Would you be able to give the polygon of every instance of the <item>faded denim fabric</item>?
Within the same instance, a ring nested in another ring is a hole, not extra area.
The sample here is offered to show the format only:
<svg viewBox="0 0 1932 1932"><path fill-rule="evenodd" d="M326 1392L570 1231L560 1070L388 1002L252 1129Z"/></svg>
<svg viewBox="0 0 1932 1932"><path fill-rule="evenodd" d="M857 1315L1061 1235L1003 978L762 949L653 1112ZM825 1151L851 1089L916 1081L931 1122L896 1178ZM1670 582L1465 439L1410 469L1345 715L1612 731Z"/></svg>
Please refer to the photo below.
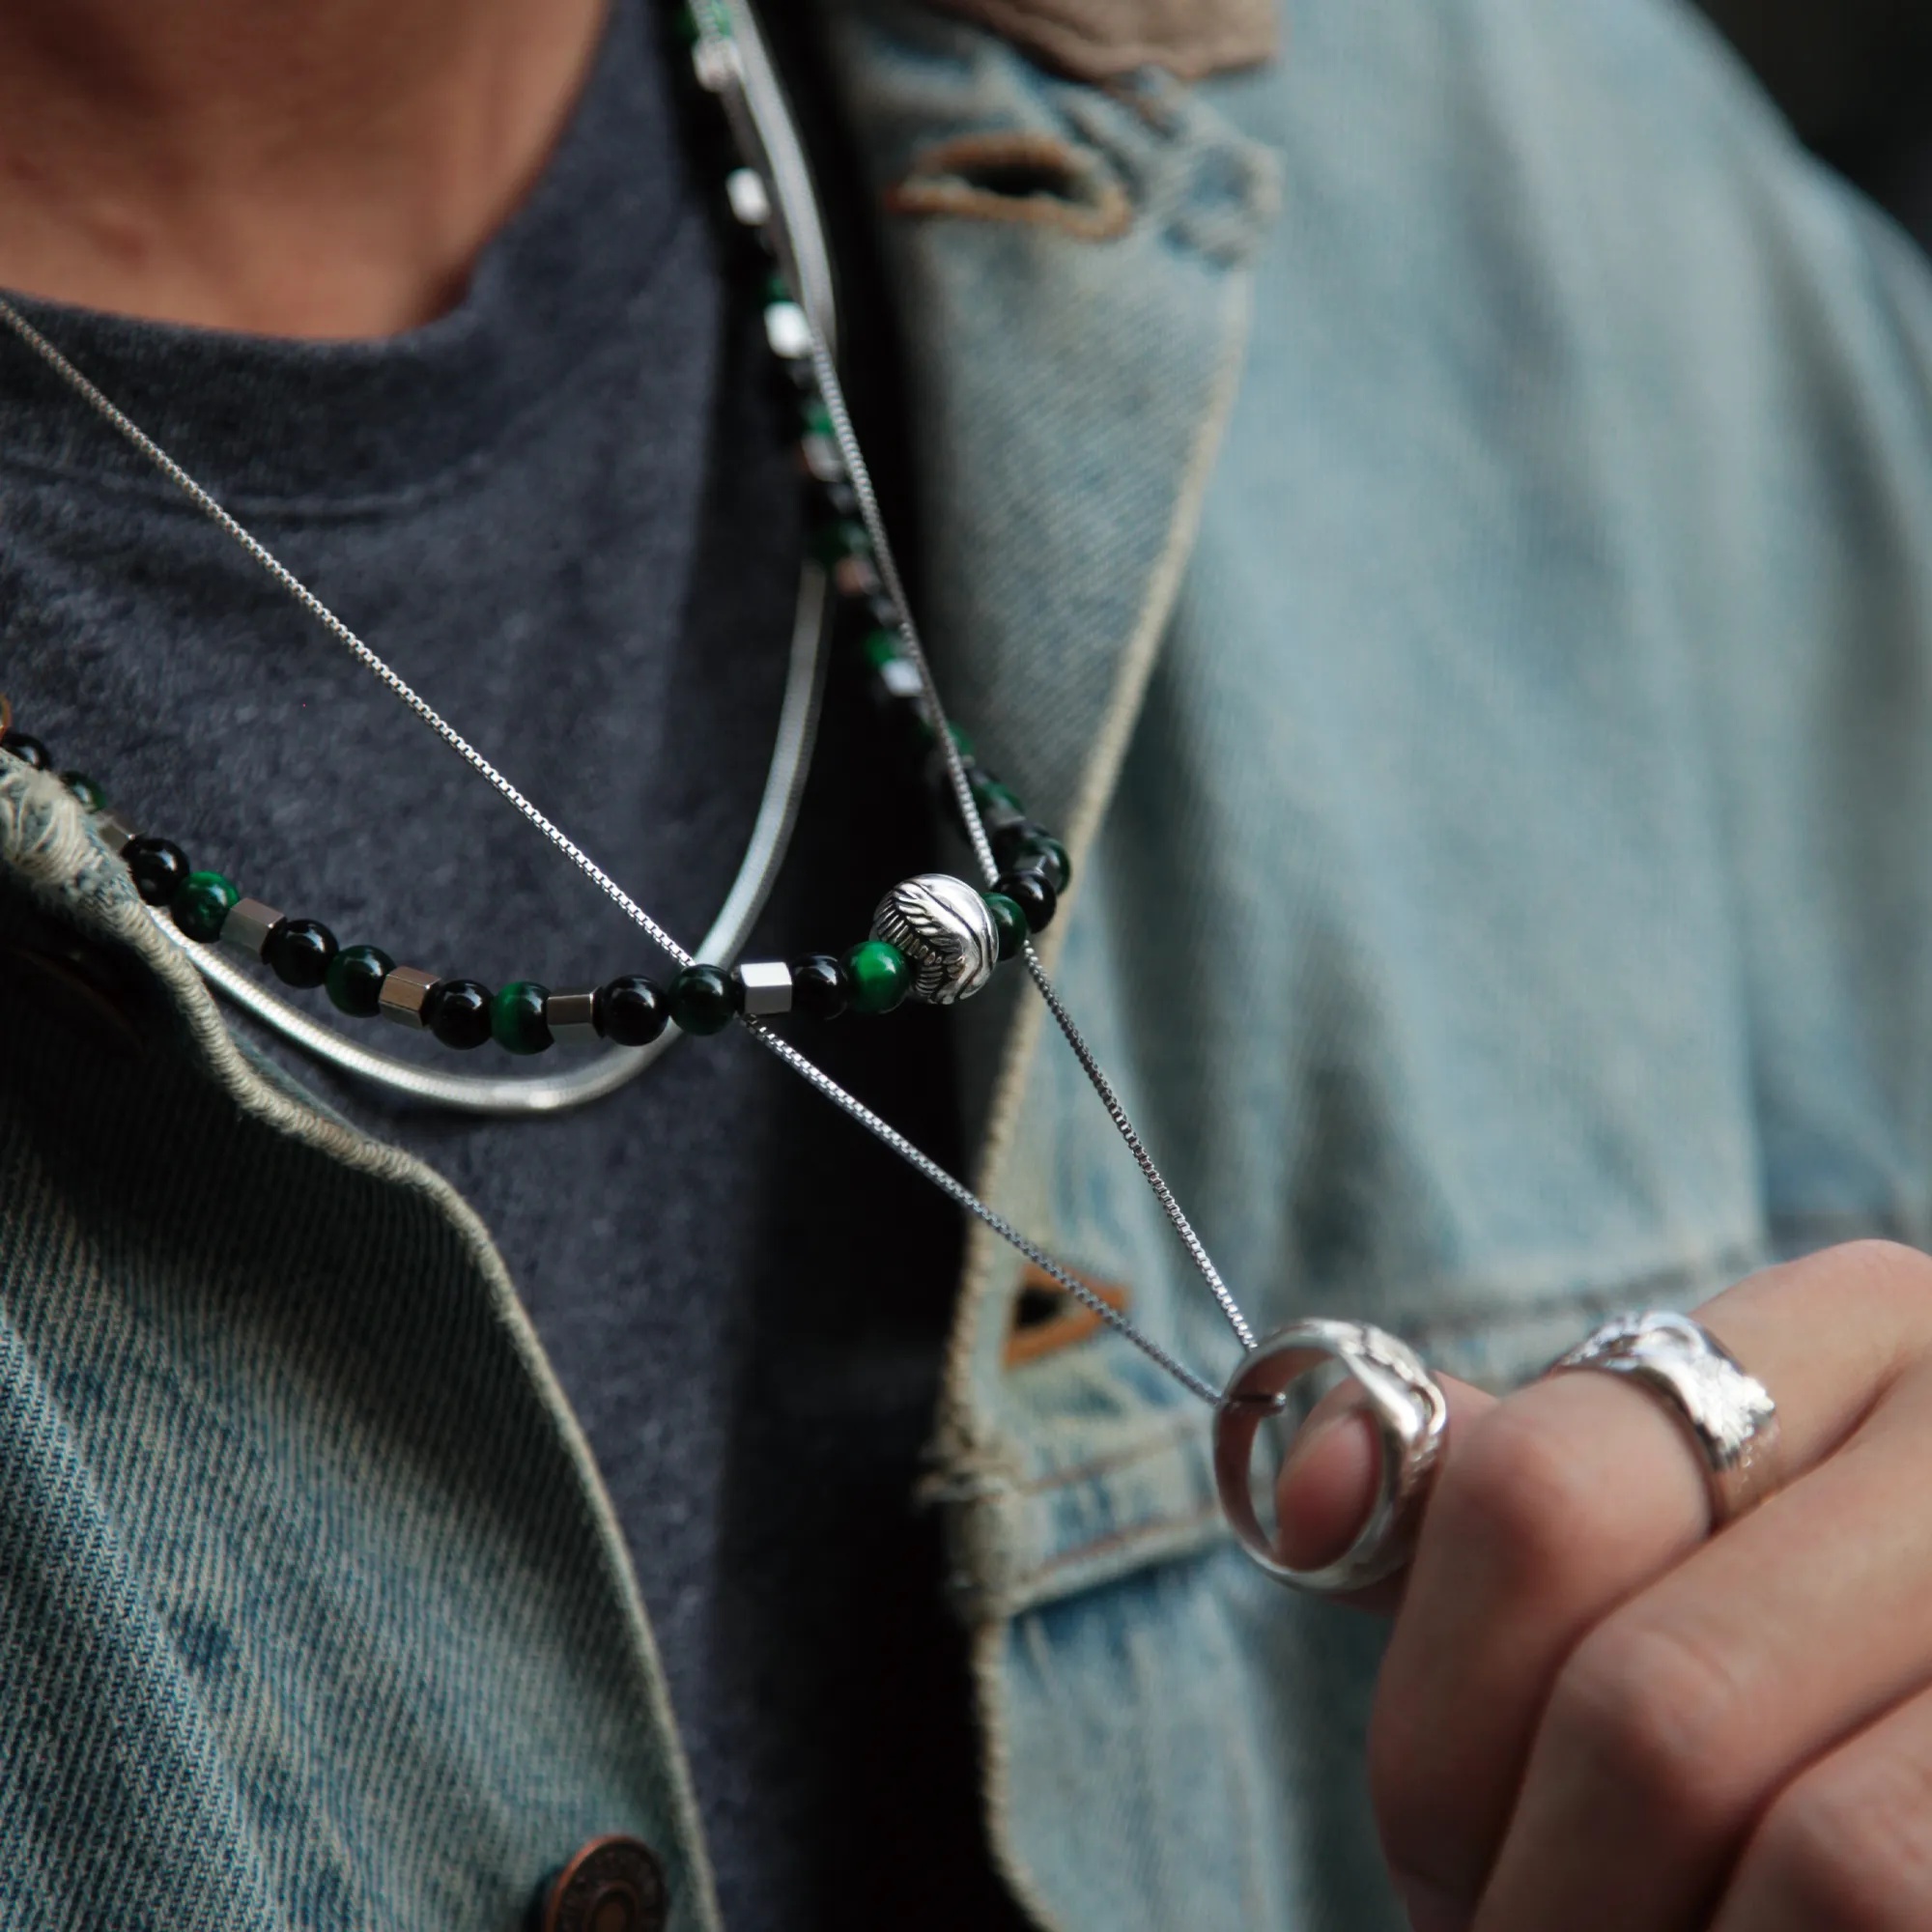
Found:
<svg viewBox="0 0 1932 1932"><path fill-rule="evenodd" d="M72 964L128 1027L69 1025L10 990L0 1033L0 1926L152 1932L516 1927L544 1876L597 1833L634 1831L664 1859L679 1928L715 1924L694 1809L628 1558L587 1454L486 1233L446 1184L413 1158L372 1143L240 1053L191 967L162 935L57 781L0 758L0 941Z"/></svg>
<svg viewBox="0 0 1932 1932"><path fill-rule="evenodd" d="M1798 154L1732 61L1689 14L1649 0L1304 0L1279 67L1186 91L1160 79L1107 93L1051 78L977 27L871 0L838 13L840 83L883 196L932 144L1026 129L1065 143L1070 194L1126 198L1124 228L1019 206L997 175L886 222L925 507L927 610L958 712L1040 815L1068 828L1081 877L1052 938L1065 989L1252 1315L1351 1311L1390 1323L1459 1373L1511 1381L1615 1304L1696 1300L1762 1258L1863 1231L1925 1238L1932 1149L1932 285L1901 237ZM137 1069L42 1027L13 1027L0 1133L0 1924L64 1926L103 1896L129 1926L502 1928L550 1860L595 1830L635 1829L667 1857L681 1926L711 1923L700 1848L638 1605L592 1473L481 1231L444 1188L252 1070L54 786L0 774L6 918L25 902L129 966L128 1001L159 1001ZM1281 1593L1230 1549L1212 1508L1202 1408L1111 1335L1007 1368L1017 1264L980 1241L966 1281L933 1481L977 1641L992 1819L1008 1874L1043 1923L1075 1929L1393 1927L1359 1772L1375 1630ZM980 1057L985 1185L1034 1236L1131 1293L1136 1319L1210 1374L1235 1350L1070 1060L1026 1004L962 1013Z"/></svg>
<svg viewBox="0 0 1932 1932"><path fill-rule="evenodd" d="M984 36L887 4L848 14L856 116L884 185L934 139L1020 127L1067 144L1067 182L1118 181L1135 212L1120 242L1084 241L1068 222L924 215L892 228L935 549L930 619L962 711L1021 794L1071 827L1081 878L1056 941L1061 987L1257 1324L1316 1311L1370 1316L1458 1373L1499 1385L1531 1374L1611 1307L1698 1301L1764 1259L1864 1232L1926 1240L1932 1151L1932 283L1905 239L1799 151L1734 59L1689 11L1632 0L1298 0L1280 66L1245 77L1104 98L1046 77ZM939 1440L963 1607L976 1621L993 1819L1011 1878L1044 1922L1069 1928L1394 1927L1360 1760L1378 1637L1361 1620L1284 1595L1229 1548L1212 1504L1204 1410L1112 1334L1013 1370L1003 1353L1020 1264L976 1240ZM1065 1259L1130 1291L1137 1320L1215 1377L1236 1349L1072 1061L1036 1007L1023 1017L994 1096L984 1177L997 1205ZM1218 458L1206 467L1241 307L1255 320Z"/></svg>

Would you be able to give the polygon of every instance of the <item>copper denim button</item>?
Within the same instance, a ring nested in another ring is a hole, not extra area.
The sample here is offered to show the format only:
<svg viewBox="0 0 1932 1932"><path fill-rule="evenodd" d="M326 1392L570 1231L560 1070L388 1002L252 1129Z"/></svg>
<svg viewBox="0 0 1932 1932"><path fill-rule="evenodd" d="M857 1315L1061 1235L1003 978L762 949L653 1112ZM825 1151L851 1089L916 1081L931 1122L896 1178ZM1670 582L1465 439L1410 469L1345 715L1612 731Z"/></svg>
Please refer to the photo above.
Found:
<svg viewBox="0 0 1932 1932"><path fill-rule="evenodd" d="M668 1917L668 1898L661 1866L653 1853L637 1838L615 1834L593 1839L577 1852L551 1887L541 1918L541 1932L662 1932Z"/></svg>

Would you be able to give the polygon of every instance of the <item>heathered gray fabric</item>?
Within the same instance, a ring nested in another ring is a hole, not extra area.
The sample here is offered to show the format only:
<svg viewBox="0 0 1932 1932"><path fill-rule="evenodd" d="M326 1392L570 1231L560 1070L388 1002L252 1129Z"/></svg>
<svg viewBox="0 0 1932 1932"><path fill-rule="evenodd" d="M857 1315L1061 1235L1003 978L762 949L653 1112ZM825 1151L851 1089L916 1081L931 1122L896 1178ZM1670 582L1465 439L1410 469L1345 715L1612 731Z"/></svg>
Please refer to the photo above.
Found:
<svg viewBox="0 0 1932 1932"><path fill-rule="evenodd" d="M794 407L759 349L755 307L732 290L685 161L645 16L622 9L577 120L531 203L488 254L462 307L415 335L380 345L294 346L38 310L47 331L675 932L695 942L728 884L753 817L775 721L803 527L789 438ZM270 1047L336 1107L429 1157L489 1223L586 1429L633 1548L698 1789L728 1923L753 1928L899 1921L916 1886L921 1922L990 1924L1001 1911L980 1854L963 1687L937 1606L937 1559L910 1502L954 1275L956 1229L937 1198L737 1037L683 1044L634 1087L590 1110L545 1123L489 1123L396 1108ZM666 964L562 860L210 527L11 347L0 358L0 686L61 762L97 775L125 813L276 905L442 974L573 985ZM894 781L860 695L835 679L812 796L764 944L796 952L857 937L881 886L923 863L925 827L909 781ZM952 1155L943 1023L915 1013L865 1032L853 1021L816 1043L922 1140Z"/></svg>

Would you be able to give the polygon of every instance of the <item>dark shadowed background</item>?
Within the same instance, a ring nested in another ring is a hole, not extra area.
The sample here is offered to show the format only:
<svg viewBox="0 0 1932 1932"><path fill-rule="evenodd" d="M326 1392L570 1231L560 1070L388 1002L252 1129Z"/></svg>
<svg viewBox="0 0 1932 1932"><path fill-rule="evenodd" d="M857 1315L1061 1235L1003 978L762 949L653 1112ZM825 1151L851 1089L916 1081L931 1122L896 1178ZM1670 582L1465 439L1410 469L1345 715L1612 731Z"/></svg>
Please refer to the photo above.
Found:
<svg viewBox="0 0 1932 1932"><path fill-rule="evenodd" d="M1706 11L1752 65L1806 142L1887 207L1927 247L1932 249L1932 8L1922 0L1702 0Z"/></svg>

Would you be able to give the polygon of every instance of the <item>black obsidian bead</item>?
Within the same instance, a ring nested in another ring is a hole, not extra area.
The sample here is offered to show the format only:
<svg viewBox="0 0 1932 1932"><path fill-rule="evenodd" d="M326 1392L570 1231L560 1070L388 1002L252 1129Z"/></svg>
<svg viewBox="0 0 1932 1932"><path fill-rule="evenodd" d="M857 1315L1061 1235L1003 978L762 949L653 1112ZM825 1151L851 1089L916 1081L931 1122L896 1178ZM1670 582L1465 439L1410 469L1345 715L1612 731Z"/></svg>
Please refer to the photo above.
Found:
<svg viewBox="0 0 1932 1932"><path fill-rule="evenodd" d="M429 1029L441 1044L455 1049L469 1050L479 1046L492 1037L492 989L472 980L440 980L429 998L426 1015Z"/></svg>
<svg viewBox="0 0 1932 1932"><path fill-rule="evenodd" d="M731 975L717 966L699 963L684 968L672 982L669 998L671 1017L683 1032L698 1036L714 1035L727 1026L742 1003L742 990Z"/></svg>
<svg viewBox="0 0 1932 1932"><path fill-rule="evenodd" d="M1070 877L1070 865L1065 847L1044 824L1026 818L1001 825L990 833L990 841L997 861L1006 869L1040 868L1037 861L1045 855L1065 877L1051 877L1057 893L1065 891L1065 880Z"/></svg>
<svg viewBox="0 0 1932 1932"><path fill-rule="evenodd" d="M325 924L308 919L284 920L271 930L263 946L263 958L284 983L310 990L323 985L338 950L336 939Z"/></svg>
<svg viewBox="0 0 1932 1932"><path fill-rule="evenodd" d="M143 899L150 904L164 905L171 900L175 892L192 870L187 855L180 846L164 838L139 836L128 842L122 854Z"/></svg>
<svg viewBox="0 0 1932 1932"><path fill-rule="evenodd" d="M792 965L794 1009L816 1019L831 1020L847 1011L850 996L850 988L838 960L830 954L813 954Z"/></svg>
<svg viewBox="0 0 1932 1932"><path fill-rule="evenodd" d="M1050 923L1057 906L1058 895L1048 878L1039 870L1030 869L1004 873L993 890L1018 904L1031 932L1039 932Z"/></svg>
<svg viewBox="0 0 1932 1932"><path fill-rule="evenodd" d="M50 768L50 754L43 742L25 733L10 731L0 741L0 748L33 768L43 770Z"/></svg>
<svg viewBox="0 0 1932 1932"><path fill-rule="evenodd" d="M996 857L1003 867L1009 866L1023 839L1036 833L1042 833L1047 829L1029 818L1000 826L989 834L989 841Z"/></svg>
<svg viewBox="0 0 1932 1932"><path fill-rule="evenodd" d="M107 803L104 789L85 774L75 771L61 773L61 779L85 811L94 812L103 810Z"/></svg>
<svg viewBox="0 0 1932 1932"><path fill-rule="evenodd" d="M595 1023L606 1037L621 1045L642 1047L662 1037L670 1017L669 1004L664 990L647 977L635 975L614 979L597 991L593 1011Z"/></svg>
<svg viewBox="0 0 1932 1932"><path fill-rule="evenodd" d="M339 952L327 967L325 981L328 998L339 1010L352 1017L372 1018L379 1014L382 984L396 962L381 949L369 946L354 946Z"/></svg>

